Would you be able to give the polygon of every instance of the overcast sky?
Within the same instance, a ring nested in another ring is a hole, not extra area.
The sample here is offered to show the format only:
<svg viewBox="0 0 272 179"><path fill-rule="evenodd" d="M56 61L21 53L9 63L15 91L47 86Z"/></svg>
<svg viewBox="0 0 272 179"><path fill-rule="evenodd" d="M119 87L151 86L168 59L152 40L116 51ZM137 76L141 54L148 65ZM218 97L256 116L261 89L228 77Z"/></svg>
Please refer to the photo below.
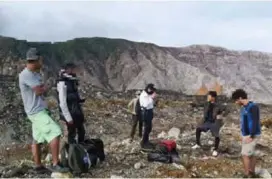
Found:
<svg viewBox="0 0 272 179"><path fill-rule="evenodd" d="M226 48L240 50L256 50L272 52L272 2L210 2L186 2L182 1L178 2L151 2L145 2L141 1L137 2L122 1L116 2L111 1L105 2L98 2L92 1L86 2L6 2L0 1L0 33L1 35L14 37L31 41L63 41L79 37L91 37L98 36L116 38L123 38L136 41L142 41L155 43L162 46L185 46L195 44L207 44L226 47Z"/></svg>

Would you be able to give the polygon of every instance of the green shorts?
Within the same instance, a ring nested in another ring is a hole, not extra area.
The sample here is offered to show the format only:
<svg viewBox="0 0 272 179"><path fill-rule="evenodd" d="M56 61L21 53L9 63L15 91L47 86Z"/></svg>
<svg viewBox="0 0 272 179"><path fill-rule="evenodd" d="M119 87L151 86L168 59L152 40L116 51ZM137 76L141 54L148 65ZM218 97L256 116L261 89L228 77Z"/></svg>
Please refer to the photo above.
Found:
<svg viewBox="0 0 272 179"><path fill-rule="evenodd" d="M32 135L35 143L45 143L45 142L49 143L55 138L61 135L62 134L60 126L51 118L46 110L45 110L33 115L29 115L28 117L29 119L32 123Z"/></svg>

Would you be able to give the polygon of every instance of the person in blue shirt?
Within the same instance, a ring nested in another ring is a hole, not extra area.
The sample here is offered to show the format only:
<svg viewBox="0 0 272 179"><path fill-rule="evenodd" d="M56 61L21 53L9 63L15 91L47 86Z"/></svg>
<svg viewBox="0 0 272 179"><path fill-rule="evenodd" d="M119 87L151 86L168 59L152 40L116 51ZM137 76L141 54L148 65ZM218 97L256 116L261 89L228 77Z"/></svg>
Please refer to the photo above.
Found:
<svg viewBox="0 0 272 179"><path fill-rule="evenodd" d="M261 134L260 115L260 111L258 105L253 102L248 100L247 93L242 89L236 89L232 94L232 100L241 107L240 116L240 124L242 139L242 152L241 152L243 160L245 178L251 178L256 177L255 172L256 158L255 154L256 155L255 151L256 145L259 139Z"/></svg>

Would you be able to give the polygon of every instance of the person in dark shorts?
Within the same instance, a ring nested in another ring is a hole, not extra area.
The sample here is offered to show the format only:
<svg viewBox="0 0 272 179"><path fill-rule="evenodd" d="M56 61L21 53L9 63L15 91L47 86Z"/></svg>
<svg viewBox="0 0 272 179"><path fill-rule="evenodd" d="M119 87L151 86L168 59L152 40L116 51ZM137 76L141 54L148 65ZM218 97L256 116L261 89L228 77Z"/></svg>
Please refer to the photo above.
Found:
<svg viewBox="0 0 272 179"><path fill-rule="evenodd" d="M260 110L258 105L253 102L248 100L247 93L242 89L238 89L232 93L232 100L241 107L240 115L241 121L240 119L241 124L240 124L242 139L242 150L241 152L243 161L244 169L244 178L257 178L256 173L255 175L256 157L256 145L261 135L260 113Z"/></svg>
<svg viewBox="0 0 272 179"><path fill-rule="evenodd" d="M209 91L207 97L207 101L208 101L204 107L204 119L203 123L198 126L196 130L196 145L195 145L191 148L194 149L201 148L200 138L201 134L201 132L206 132L211 131L212 134L215 138L214 147L212 150L212 154L213 156L217 156L218 154L218 149L220 141L219 132L222 125L222 121L221 112L219 105L216 102L217 95L216 91Z"/></svg>
<svg viewBox="0 0 272 179"><path fill-rule="evenodd" d="M131 100L128 105L128 110L132 115L132 126L130 136L130 141L131 143L134 139L134 136L136 132L136 129L139 122L139 137L142 138L142 134L143 122L141 119L141 115L138 110L139 110L137 106L139 105L140 108L140 105L136 103L139 103L139 97L141 93L141 91L136 91L136 97Z"/></svg>

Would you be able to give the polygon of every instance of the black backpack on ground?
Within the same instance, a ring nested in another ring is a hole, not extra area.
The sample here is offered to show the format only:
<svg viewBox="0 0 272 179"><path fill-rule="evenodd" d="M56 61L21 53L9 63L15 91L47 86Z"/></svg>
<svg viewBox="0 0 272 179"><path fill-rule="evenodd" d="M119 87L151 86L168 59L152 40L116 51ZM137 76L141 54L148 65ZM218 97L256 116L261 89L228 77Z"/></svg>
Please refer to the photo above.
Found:
<svg viewBox="0 0 272 179"><path fill-rule="evenodd" d="M150 162L154 162L171 163L181 163L179 155L176 149L177 148L174 148L169 151L169 150L166 146L159 143L155 146L155 150L149 153L147 157L148 161Z"/></svg>
<svg viewBox="0 0 272 179"><path fill-rule="evenodd" d="M87 150L89 154L94 154L94 152L97 157L98 157L101 162L105 160L104 145L103 141L100 139L87 139L84 141L84 145L89 146ZM91 147L92 146L94 147Z"/></svg>
<svg viewBox="0 0 272 179"><path fill-rule="evenodd" d="M60 161L63 166L66 167L70 168L71 171L77 173L87 173L91 166L91 163L89 155L86 149L80 144L70 144L66 143L61 150L60 155L61 155L61 159Z"/></svg>

